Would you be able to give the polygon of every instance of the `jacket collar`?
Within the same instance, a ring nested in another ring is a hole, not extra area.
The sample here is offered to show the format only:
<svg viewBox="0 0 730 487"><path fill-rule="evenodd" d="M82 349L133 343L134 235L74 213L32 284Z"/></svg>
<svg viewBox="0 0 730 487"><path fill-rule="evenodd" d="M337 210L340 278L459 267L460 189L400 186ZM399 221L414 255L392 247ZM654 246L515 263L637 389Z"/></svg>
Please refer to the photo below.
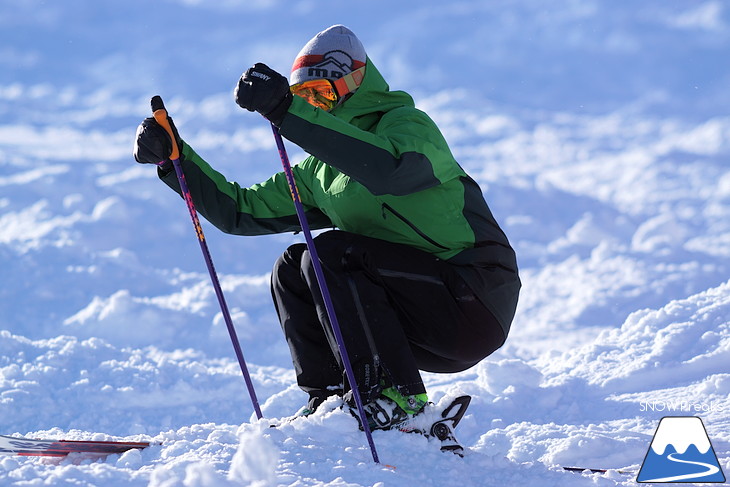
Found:
<svg viewBox="0 0 730 487"><path fill-rule="evenodd" d="M415 107L414 101L410 95L402 91L390 91L389 86L370 59L366 60L365 74L361 84L357 91L348 98L340 105L333 109L330 113L348 122L368 114L387 112L400 107Z"/></svg>

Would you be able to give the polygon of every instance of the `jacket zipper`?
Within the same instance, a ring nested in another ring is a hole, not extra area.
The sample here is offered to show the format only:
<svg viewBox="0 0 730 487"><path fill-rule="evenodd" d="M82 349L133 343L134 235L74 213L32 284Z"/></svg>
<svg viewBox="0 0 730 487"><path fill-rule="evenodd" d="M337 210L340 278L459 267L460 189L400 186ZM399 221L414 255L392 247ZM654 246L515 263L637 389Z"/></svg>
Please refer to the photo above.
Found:
<svg viewBox="0 0 730 487"><path fill-rule="evenodd" d="M432 245L438 248L445 250L449 250L449 248L442 245L435 241L423 232L410 221L398 212L387 203L382 203L383 213L383 218L386 218L385 209L399 219L408 226L418 235Z"/></svg>

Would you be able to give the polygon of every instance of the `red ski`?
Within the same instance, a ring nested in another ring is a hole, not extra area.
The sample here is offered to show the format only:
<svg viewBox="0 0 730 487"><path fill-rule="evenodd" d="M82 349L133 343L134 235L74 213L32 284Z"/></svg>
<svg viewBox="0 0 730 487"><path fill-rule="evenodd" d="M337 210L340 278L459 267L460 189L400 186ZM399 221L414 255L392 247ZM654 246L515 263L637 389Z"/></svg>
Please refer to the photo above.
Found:
<svg viewBox="0 0 730 487"><path fill-rule="evenodd" d="M148 442L93 441L55 440L42 440L0 435L0 455L38 456L57 457L62 457L74 452L98 454L100 456L122 453L132 449L142 449L150 446Z"/></svg>

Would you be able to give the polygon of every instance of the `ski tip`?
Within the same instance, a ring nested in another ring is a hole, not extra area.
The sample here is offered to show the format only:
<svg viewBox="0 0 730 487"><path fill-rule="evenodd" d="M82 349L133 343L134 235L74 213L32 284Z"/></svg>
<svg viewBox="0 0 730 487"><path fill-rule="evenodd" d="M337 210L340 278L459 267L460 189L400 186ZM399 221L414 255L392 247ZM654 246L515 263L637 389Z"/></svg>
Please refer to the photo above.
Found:
<svg viewBox="0 0 730 487"><path fill-rule="evenodd" d="M32 456L63 457L71 453L93 454L103 456L121 453L133 449L143 449L150 446L150 442L104 441L60 440L44 440L0 435L0 454L5 455Z"/></svg>

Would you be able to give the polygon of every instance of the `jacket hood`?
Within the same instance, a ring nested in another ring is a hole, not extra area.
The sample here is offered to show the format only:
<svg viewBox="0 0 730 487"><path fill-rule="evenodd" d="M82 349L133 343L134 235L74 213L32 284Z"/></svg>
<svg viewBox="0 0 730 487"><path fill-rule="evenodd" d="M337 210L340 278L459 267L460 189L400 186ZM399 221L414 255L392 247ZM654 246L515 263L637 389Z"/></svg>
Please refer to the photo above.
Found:
<svg viewBox="0 0 730 487"><path fill-rule="evenodd" d="M366 62L365 75L361 84L355 93L330 112L339 118L349 122L357 118L370 114L383 113L399 107L414 107L415 103L410 95L402 91L390 91L387 83L370 59L368 58Z"/></svg>

